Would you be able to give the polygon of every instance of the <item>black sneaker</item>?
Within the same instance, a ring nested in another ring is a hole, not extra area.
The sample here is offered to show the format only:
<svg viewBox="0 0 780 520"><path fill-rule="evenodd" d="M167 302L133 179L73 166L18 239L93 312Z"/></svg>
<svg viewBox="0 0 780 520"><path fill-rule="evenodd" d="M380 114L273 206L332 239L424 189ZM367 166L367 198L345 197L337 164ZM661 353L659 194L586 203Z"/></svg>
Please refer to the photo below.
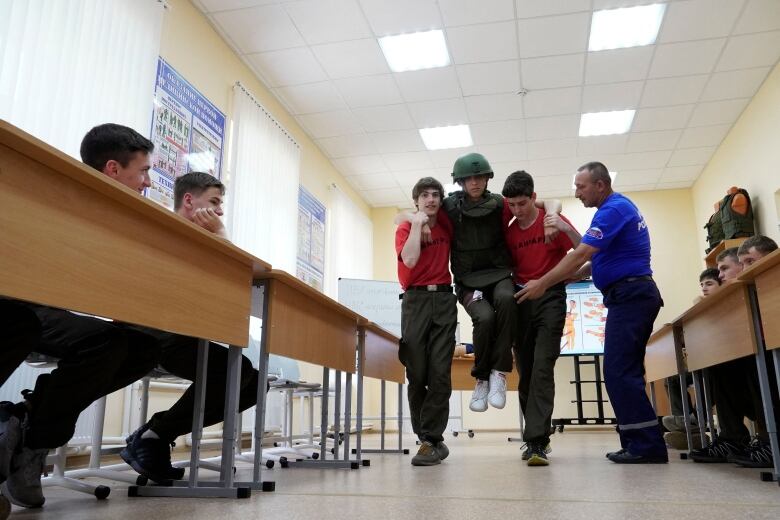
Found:
<svg viewBox="0 0 780 520"><path fill-rule="evenodd" d="M445 443L442 441L439 442L434 444L435 448L438 453L440 458L442 461L446 459L449 455L449 450Z"/></svg>
<svg viewBox="0 0 780 520"><path fill-rule="evenodd" d="M522 461L527 461L530 456L530 443L527 443L520 447L523 449L521 457ZM548 441L544 448L544 453L547 454L551 453L552 450L551 445Z"/></svg>
<svg viewBox="0 0 780 520"><path fill-rule="evenodd" d="M546 454L545 449L541 443L529 443L528 448L528 453L527 466L549 466L549 461Z"/></svg>
<svg viewBox="0 0 780 520"><path fill-rule="evenodd" d="M755 468L771 468L774 466L771 448L770 444L756 438L750 445L745 453L740 455L736 454L728 457L728 461L744 467Z"/></svg>
<svg viewBox="0 0 780 520"><path fill-rule="evenodd" d="M616 456L619 456L623 454L627 451L625 448L620 448L622 449L613 452L609 452L605 454L606 458L610 459Z"/></svg>
<svg viewBox="0 0 780 520"><path fill-rule="evenodd" d="M745 455L747 451L747 447L743 444L738 443L726 440L717 439L706 447L696 450L691 451L690 456L695 462L708 463L727 463L730 456L738 456Z"/></svg>
<svg viewBox="0 0 780 520"><path fill-rule="evenodd" d="M441 464L441 458L438 451L432 443L428 441L424 441L420 446L417 454L411 459L411 464L415 466L429 466Z"/></svg>
<svg viewBox="0 0 780 520"><path fill-rule="evenodd" d="M142 434L149 428L145 424L127 438L128 444L120 451L120 457L138 473L159 484L166 484L173 480L180 480L184 474L184 469L172 467L170 453L174 443L168 443L162 439L142 438Z"/></svg>
<svg viewBox="0 0 780 520"><path fill-rule="evenodd" d="M14 456L21 450L22 440L22 424L25 419L24 408L9 401L0 402L0 484L6 480L13 470L12 463Z"/></svg>

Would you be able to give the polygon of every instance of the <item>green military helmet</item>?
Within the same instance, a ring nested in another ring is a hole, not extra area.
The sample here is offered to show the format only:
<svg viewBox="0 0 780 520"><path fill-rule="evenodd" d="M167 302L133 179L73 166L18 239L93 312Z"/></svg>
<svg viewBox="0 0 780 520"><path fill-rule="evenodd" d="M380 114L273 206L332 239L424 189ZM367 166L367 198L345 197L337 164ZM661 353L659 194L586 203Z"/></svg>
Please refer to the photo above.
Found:
<svg viewBox="0 0 780 520"><path fill-rule="evenodd" d="M458 180L477 175L488 175L488 178L493 178L494 173L488 161L482 154L476 153L470 153L460 157L454 163L452 175L454 180Z"/></svg>

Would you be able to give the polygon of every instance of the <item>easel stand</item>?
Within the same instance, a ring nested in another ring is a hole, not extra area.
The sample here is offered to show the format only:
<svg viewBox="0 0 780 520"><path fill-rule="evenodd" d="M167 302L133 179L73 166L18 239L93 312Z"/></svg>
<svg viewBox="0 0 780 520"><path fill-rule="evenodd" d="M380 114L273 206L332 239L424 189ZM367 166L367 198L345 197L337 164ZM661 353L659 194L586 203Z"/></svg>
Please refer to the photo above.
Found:
<svg viewBox="0 0 780 520"><path fill-rule="evenodd" d="M604 403L608 402L603 396L602 386L604 383L601 372L600 355L584 356L577 355L573 356L574 362L575 378L569 383L575 385L576 399L570 402L577 404L577 418L561 418L552 420L553 427L557 427L558 431L562 432L565 425L595 425L616 424L616 418L608 418L604 416ZM583 409L583 403L595 403L597 408L597 415L594 417L585 417ZM590 380L582 380L581 369L582 365L592 365L594 372L594 379ZM583 394L582 390L584 385L595 385L596 399L583 399Z"/></svg>

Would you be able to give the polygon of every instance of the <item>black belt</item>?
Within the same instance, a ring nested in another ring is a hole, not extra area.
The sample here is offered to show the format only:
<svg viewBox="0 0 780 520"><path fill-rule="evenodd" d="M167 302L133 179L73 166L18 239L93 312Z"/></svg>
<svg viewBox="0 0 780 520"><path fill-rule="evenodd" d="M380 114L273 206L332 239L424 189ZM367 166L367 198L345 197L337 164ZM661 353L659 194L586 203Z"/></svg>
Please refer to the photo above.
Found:
<svg viewBox="0 0 780 520"><path fill-rule="evenodd" d="M438 285L419 285L407 287L406 291L415 291L438 292L452 292L452 285L448 284L440 284ZM403 294L399 295L399 299L402 299Z"/></svg>
<svg viewBox="0 0 780 520"><path fill-rule="evenodd" d="M604 289L603 293L605 294L615 287L624 283L631 283L641 281L653 281L652 276L648 275L641 276L634 276L623 278L614 282Z"/></svg>

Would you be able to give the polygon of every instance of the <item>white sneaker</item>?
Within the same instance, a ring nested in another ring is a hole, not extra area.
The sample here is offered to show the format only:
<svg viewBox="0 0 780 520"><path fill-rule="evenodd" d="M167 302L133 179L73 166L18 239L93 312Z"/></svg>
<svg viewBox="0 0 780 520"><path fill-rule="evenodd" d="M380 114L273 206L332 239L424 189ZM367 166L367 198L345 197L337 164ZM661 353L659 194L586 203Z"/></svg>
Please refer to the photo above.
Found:
<svg viewBox="0 0 780 520"><path fill-rule="evenodd" d="M490 387L488 381L478 380L476 384L475 389L472 395L469 407L473 412L483 412L487 410L488 404L488 396Z"/></svg>
<svg viewBox="0 0 780 520"><path fill-rule="evenodd" d="M506 401L506 388L507 390L506 376L502 371L491 370L489 381L489 396L488 398L489 404L495 408L500 409L504 408Z"/></svg>

